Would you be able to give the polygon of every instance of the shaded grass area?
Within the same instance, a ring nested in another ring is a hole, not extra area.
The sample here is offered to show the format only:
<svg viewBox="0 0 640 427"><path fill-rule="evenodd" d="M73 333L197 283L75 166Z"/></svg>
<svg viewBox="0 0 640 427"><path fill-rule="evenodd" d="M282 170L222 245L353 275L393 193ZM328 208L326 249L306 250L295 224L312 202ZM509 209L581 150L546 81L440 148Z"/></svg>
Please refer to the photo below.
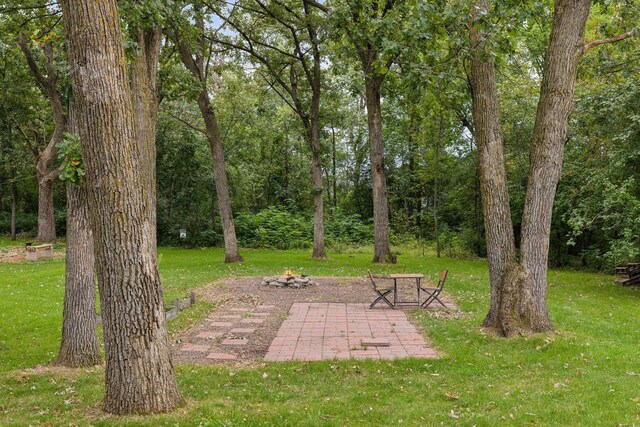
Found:
<svg viewBox="0 0 640 427"><path fill-rule="evenodd" d="M430 340L443 355L440 360L352 361L267 363L249 367L209 367L178 365L178 379L188 404L174 413L147 417L111 417L100 412L104 368L78 371L43 370L32 373L17 370L53 361L59 340L63 289L63 260L54 260L28 264L0 264L0 425L26 424L163 425L435 425L640 425L640 319L638 315L640 291L614 286L610 276L569 271L551 271L549 277L549 307L558 333L506 340L486 334L478 327L488 308L488 281L485 261L465 261L400 254L398 266L373 266L374 273L420 271L435 279L441 267L451 270L446 286L465 314L456 318L436 317L424 312L414 314L424 326ZM371 265L369 251L333 255L327 261L312 261L307 252L243 250L244 265L223 265L223 250L161 248L159 262L167 301L211 281L228 276L279 274L286 268L316 276L363 276ZM199 303L193 312L185 311L169 328L177 331L212 308Z"/></svg>

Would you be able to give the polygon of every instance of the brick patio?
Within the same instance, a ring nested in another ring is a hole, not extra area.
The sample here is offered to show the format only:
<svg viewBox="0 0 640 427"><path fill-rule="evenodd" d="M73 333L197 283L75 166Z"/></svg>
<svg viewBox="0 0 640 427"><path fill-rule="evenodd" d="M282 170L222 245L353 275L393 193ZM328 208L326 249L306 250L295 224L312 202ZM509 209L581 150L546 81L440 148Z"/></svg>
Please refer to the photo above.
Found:
<svg viewBox="0 0 640 427"><path fill-rule="evenodd" d="M408 320L404 312L380 306L373 309L368 309L368 304L356 303L293 303L287 318L282 324L270 346L264 360L269 361L279 361L296 360L311 361L329 359L391 359L412 357L419 358L437 358L437 352L429 347L422 336Z"/></svg>

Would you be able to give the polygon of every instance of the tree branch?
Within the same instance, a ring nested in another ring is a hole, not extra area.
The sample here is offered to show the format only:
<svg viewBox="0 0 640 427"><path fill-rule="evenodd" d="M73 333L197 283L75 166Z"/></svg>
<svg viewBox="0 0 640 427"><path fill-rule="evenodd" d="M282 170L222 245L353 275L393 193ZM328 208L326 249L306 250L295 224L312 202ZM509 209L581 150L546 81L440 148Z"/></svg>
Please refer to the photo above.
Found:
<svg viewBox="0 0 640 427"><path fill-rule="evenodd" d="M307 4L311 5L311 6L315 7L324 12L327 13L329 12L329 8L322 4L314 0L305 0Z"/></svg>
<svg viewBox="0 0 640 427"><path fill-rule="evenodd" d="M162 112L168 115L172 118L182 123L188 127L196 131L206 135L206 131L204 129L200 128L195 125L192 124L186 120L176 115L175 115L166 109L163 109Z"/></svg>
<svg viewBox="0 0 640 427"><path fill-rule="evenodd" d="M38 158L40 154L39 148L37 144L37 142L33 143L26 133L18 123L16 123L16 127L19 132L25 141L28 147L32 152L36 158Z"/></svg>
<svg viewBox="0 0 640 427"><path fill-rule="evenodd" d="M585 43L584 48L584 53L594 48L603 44L613 43L624 40L633 36L633 31L629 31L609 38L591 41L592 42Z"/></svg>

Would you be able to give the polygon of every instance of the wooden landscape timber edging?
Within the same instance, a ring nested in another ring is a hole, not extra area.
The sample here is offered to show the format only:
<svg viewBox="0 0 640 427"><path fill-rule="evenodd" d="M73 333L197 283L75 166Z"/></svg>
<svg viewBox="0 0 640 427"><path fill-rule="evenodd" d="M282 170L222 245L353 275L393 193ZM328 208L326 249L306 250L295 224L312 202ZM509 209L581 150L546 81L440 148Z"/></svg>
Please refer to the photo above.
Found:
<svg viewBox="0 0 640 427"><path fill-rule="evenodd" d="M175 299L173 304L170 309L165 311L165 318L167 321L172 319L176 317L179 312L195 304L196 300L195 292L191 292L189 296L183 299L177 298ZM97 314L97 323L102 323L101 316Z"/></svg>
<svg viewBox="0 0 640 427"><path fill-rule="evenodd" d="M179 312L193 305L196 301L195 292L191 292L189 297L182 300L179 298L174 299L174 307L164 313L167 321L177 316Z"/></svg>
<svg viewBox="0 0 640 427"><path fill-rule="evenodd" d="M621 275L614 280L617 284L624 286L635 285L640 285L640 263L629 263L626 267L622 266L616 267L616 273Z"/></svg>

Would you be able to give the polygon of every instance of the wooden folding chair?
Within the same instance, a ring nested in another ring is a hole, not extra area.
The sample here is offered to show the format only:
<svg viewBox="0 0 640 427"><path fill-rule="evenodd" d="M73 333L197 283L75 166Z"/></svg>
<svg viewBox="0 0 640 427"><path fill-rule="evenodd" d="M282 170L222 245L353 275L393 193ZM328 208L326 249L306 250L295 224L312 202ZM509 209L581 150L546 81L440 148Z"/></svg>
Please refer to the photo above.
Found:
<svg viewBox="0 0 640 427"><path fill-rule="evenodd" d="M383 301L391 308L395 308L393 304L386 298L388 294L394 291L394 288L380 288L377 284L370 270L368 270L368 275L372 285L374 291L378 296L369 306L370 309L374 307L378 302Z"/></svg>
<svg viewBox="0 0 640 427"><path fill-rule="evenodd" d="M444 284L449 270L445 269L441 272L439 280L436 287L420 287L421 291L425 293L427 297L420 307L427 308L432 302L436 301L445 308L447 308L445 304L438 298L443 289Z"/></svg>

